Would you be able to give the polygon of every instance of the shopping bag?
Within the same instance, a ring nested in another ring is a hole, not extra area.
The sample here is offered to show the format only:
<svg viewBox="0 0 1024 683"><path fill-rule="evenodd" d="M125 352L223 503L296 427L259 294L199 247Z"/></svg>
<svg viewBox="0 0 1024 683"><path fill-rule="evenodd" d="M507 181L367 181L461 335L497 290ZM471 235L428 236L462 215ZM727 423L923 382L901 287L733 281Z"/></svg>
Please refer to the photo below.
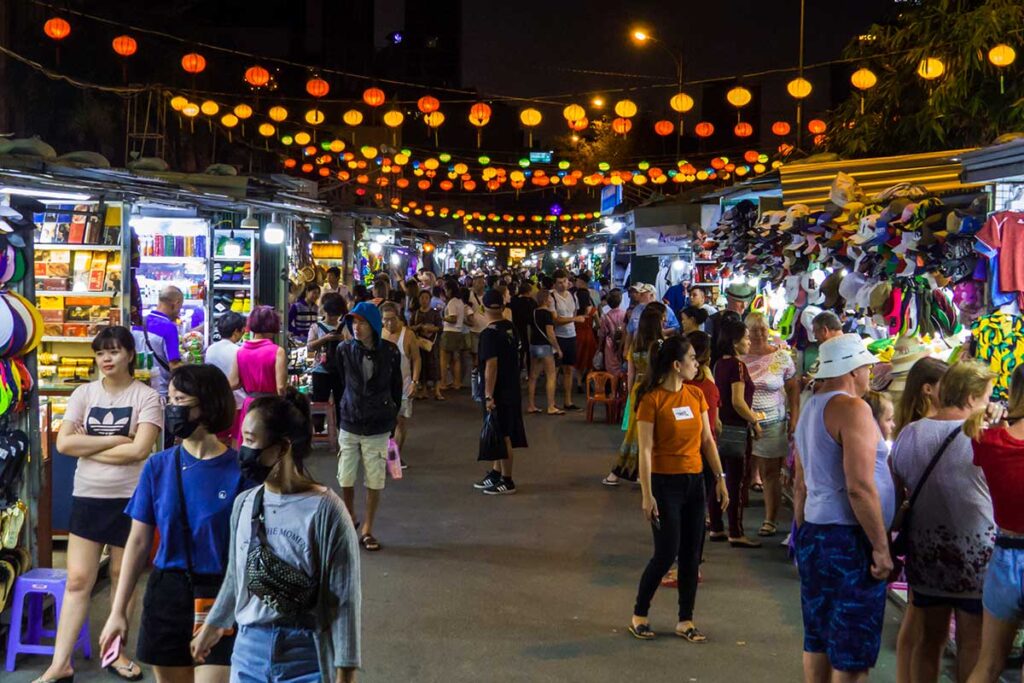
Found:
<svg viewBox="0 0 1024 683"><path fill-rule="evenodd" d="M498 459L502 459L506 457L504 439L500 432L498 421L497 410L491 410L486 414L480 434L478 461L490 461Z"/></svg>
<svg viewBox="0 0 1024 683"><path fill-rule="evenodd" d="M399 449L397 444L393 438L389 438L386 465L389 473L392 479L399 480L403 478L403 473Z"/></svg>

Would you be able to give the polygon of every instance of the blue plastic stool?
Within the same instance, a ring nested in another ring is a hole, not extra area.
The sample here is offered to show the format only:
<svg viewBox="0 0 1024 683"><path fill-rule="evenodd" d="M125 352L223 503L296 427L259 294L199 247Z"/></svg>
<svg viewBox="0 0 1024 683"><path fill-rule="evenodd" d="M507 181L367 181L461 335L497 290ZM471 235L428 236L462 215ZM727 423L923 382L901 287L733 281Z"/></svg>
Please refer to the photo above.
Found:
<svg viewBox="0 0 1024 683"><path fill-rule="evenodd" d="M17 578L14 588L10 630L8 636L5 667L8 672L14 672L16 656L22 654L53 655L54 646L41 644L42 638L55 638L56 632L43 628L43 599L46 594L53 595L55 603L55 618L59 623L67 579L67 571L60 569L39 568L31 570ZM91 657L88 616L87 616L75 645L75 650L81 649L86 660ZM27 642L22 642L23 609L27 597L28 605Z"/></svg>

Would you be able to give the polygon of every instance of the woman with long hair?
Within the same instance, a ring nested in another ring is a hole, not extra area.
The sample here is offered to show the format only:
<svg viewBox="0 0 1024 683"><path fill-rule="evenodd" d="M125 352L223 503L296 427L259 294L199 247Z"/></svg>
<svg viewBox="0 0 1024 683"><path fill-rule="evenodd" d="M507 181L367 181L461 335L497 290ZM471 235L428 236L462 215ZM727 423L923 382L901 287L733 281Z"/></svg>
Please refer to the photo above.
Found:
<svg viewBox="0 0 1024 683"><path fill-rule="evenodd" d="M69 682L74 676L72 657L75 644L87 616L104 546L110 548L110 572L112 585L117 585L133 520L124 511L135 491L144 463L151 453L164 423L164 413L158 392L134 378L136 347L132 333L124 327L112 326L101 329L91 343L101 379L77 387L69 399L56 441L57 451L77 460L72 496L67 553L67 581L58 623L51 664L35 683ZM123 653L106 669L124 680L138 681L143 677L142 670Z"/></svg>
<svg viewBox="0 0 1024 683"><path fill-rule="evenodd" d="M557 375L556 360L561 358L562 354L554 329L555 312L551 292L540 288L535 295L536 303L529 329L529 348L531 363L528 378L527 413L534 414L543 412L536 407L534 400L537 382L541 373L544 372L548 415L564 415L565 411L558 408L555 402L555 396Z"/></svg>
<svg viewBox="0 0 1024 683"><path fill-rule="evenodd" d="M290 386L283 396L261 397L254 401L243 423L239 462L243 476L259 485L235 498L230 525L231 534L226 574L215 603L190 647L196 663L204 663L224 635L237 624L231 667L237 680L293 683L323 681L351 682L355 680L355 671L360 665L360 561L355 529L346 509L335 492L311 479L304 462L311 452L312 427L308 400Z"/></svg>
<svg viewBox="0 0 1024 683"><path fill-rule="evenodd" d="M420 387L416 398L424 399L428 398L428 389L433 392L434 399L440 401L445 400L441 390L440 348L440 337L443 324L440 312L431 306L432 297L429 289L420 289L418 295L418 308L412 311L410 317L410 327L420 340L420 350L422 370ZM423 345L423 341L431 347L428 351Z"/></svg>
<svg viewBox="0 0 1024 683"><path fill-rule="evenodd" d="M692 643L707 643L707 637L694 625L693 614L704 534L705 490L703 478L704 460L708 463L716 479L716 496L722 508L728 507L729 497L711 427L706 399L700 389L684 383L696 378L701 370L693 349L685 337L676 336L653 344L649 353L650 369L636 394L636 416L640 448L639 467L643 514L651 525L654 541L654 554L642 575L629 630L638 639L649 640L655 636L647 618L651 600L667 570L678 560L679 614L674 633Z"/></svg>
<svg viewBox="0 0 1024 683"><path fill-rule="evenodd" d="M715 381L721 397L720 420L723 428L718 435L718 447L724 469L731 502L728 509L728 540L731 546L737 548L758 548L762 544L746 537L742 524L743 505L742 491L746 467L745 461L751 440L761 438L761 415L752 409L755 387L746 365L740 358L750 349L750 336L747 328L740 319L723 319L719 332L719 358L714 368Z"/></svg>
<svg viewBox="0 0 1024 683"><path fill-rule="evenodd" d="M615 464L609 474L602 480L602 484L609 486L618 486L622 480L637 482L639 449L635 418L636 392L646 376L648 369L649 350L653 344L663 338L663 327L666 316L666 307L659 302L650 302L640 314L637 330L626 353L627 363L627 384L629 392L623 424L625 435Z"/></svg>
<svg viewBox="0 0 1024 683"><path fill-rule="evenodd" d="M981 645L977 663L967 683L993 683L1001 678L1024 615L1024 604L1021 599L1024 589L1024 496L1020 495L1024 487L1024 365L1018 365L1011 376L1008 409L990 422L991 414L979 411L965 422L964 431L973 441L973 463L982 469L988 485L997 532L995 545L984 577Z"/></svg>
<svg viewBox="0 0 1024 683"><path fill-rule="evenodd" d="M227 683L233 638L224 638L202 667L194 667L190 651L196 606L211 605L227 568L231 508L235 497L248 486L239 469L237 453L223 445L216 435L230 428L235 418L235 398L224 374L214 365L184 365L171 372L166 415L167 429L182 443L152 456L143 468L139 483L126 511L133 520L124 555L123 570L117 583L110 615L98 641L104 653L116 637L127 641L128 610L137 582L146 568L155 534L159 530L159 544L146 589L138 641L139 661L153 666L157 681L174 683L197 680L207 683Z"/></svg>

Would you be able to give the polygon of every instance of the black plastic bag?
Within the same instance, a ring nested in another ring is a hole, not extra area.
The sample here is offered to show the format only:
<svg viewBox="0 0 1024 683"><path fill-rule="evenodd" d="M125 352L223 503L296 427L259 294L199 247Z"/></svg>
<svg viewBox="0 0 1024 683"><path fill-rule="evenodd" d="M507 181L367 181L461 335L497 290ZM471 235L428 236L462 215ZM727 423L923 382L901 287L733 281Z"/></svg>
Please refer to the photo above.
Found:
<svg viewBox="0 0 1024 683"><path fill-rule="evenodd" d="M506 458L504 439L499 428L497 411L493 410L486 413L480 435L478 461L491 461Z"/></svg>

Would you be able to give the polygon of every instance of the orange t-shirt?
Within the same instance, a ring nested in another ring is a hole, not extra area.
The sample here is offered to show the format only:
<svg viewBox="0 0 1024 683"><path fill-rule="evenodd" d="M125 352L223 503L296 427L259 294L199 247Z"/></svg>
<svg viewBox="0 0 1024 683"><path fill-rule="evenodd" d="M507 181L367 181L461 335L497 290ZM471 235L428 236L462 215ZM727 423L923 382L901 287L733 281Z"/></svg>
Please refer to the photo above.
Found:
<svg viewBox="0 0 1024 683"><path fill-rule="evenodd" d="M700 388L684 384L679 392L671 392L659 387L644 395L638 406L637 420L654 424L652 452L652 473L663 474L696 474L702 472L701 441L703 426L702 414L708 411L708 405Z"/></svg>

